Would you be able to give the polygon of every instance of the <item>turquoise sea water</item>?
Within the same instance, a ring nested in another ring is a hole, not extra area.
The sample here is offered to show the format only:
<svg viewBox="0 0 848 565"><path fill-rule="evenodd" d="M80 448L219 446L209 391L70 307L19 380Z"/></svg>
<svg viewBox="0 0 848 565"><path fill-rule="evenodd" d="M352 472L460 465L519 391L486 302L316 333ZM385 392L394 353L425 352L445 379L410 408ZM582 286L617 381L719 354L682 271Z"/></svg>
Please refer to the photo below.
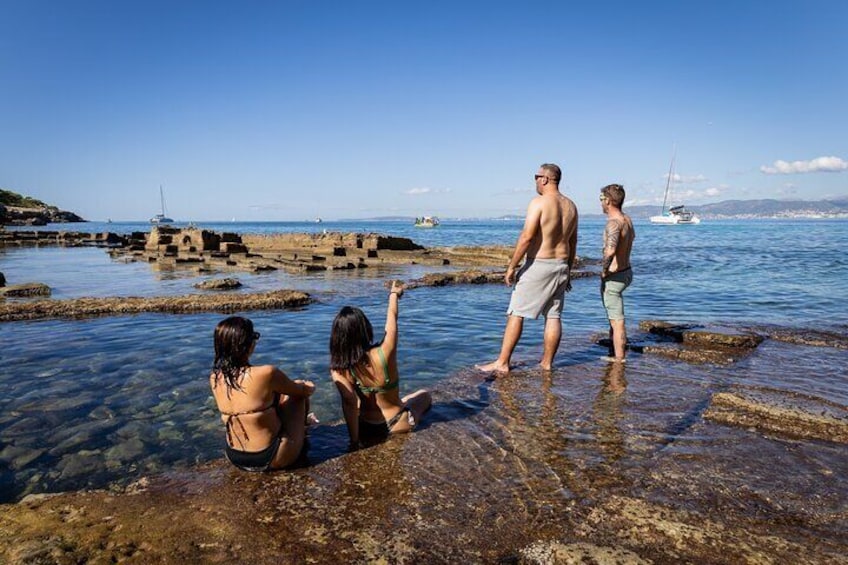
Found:
<svg viewBox="0 0 848 565"><path fill-rule="evenodd" d="M13 500L27 493L101 487L156 472L221 457L222 430L208 392L207 377L212 355L211 334L220 314L171 315L145 314L71 321L55 320L0 324L0 383L6 392L0 399L0 501ZM848 267L842 247L848 239L848 221L790 221L714 221L695 226L655 226L638 222L633 260L635 279L626 296L629 329L645 318L753 327L766 325L848 332L845 283ZM341 417L335 392L328 379L327 341L333 315L345 304L361 305L378 328L385 314L387 278L411 279L438 269L410 266L296 276L280 272L237 275L247 292L280 288L301 289L314 295L318 302L298 310L247 313L263 336L253 362L277 364L295 378L311 378L319 384L312 407L325 423ZM415 289L402 299L400 364L404 391L423 386L434 388L479 362L493 359L499 348L510 289L501 285ZM9 284L35 280L52 286L54 299L90 296L151 296L196 292L194 271L162 270L148 264L112 260L104 250L93 248L0 248L0 269ZM513 244L522 226L518 221L452 221L433 229L417 229L405 222L244 223L204 224L199 227L244 233L341 231L374 232L408 237L425 246ZM576 279L564 316L564 337L556 363L559 369L596 364L601 351L590 344L592 335L607 327L595 279ZM838 375L845 351L830 351L831 375L807 374L803 354L788 361L779 373L754 365L751 375L773 386L814 393L846 406L848 386ZM586 217L581 223L578 254L597 259L604 219ZM515 358L520 364L531 365L540 355L542 323L529 321ZM91 232L148 230L149 225L114 223L46 227ZM633 371L662 371L655 360L632 359Z"/></svg>

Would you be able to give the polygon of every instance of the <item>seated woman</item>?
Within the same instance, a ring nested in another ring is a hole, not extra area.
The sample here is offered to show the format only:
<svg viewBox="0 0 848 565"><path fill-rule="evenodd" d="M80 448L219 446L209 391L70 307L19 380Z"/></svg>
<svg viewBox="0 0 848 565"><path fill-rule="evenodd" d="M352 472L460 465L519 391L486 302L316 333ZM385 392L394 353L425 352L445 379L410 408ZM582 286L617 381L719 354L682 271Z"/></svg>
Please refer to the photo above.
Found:
<svg viewBox="0 0 848 565"><path fill-rule="evenodd" d="M398 317L398 302L403 293L403 286L395 280L390 291L384 339L378 344L373 343L373 331L371 323L360 309L348 306L343 307L333 322L330 340L330 359L331 376L341 396L344 416L349 432L351 447L356 448L360 443L369 444L386 438L389 434L411 431L431 405L431 393L422 389L401 399L399 393L399 377L397 365Z"/></svg>
<svg viewBox="0 0 848 565"><path fill-rule="evenodd" d="M215 360L209 380L212 391L226 429L227 443L225 451L227 459L236 466L246 471L262 471L285 468L296 461L304 448L309 397L314 391L314 383L303 380L292 380L284 373L272 365L252 366L249 360L261 335L254 330L251 320L234 316L221 321L217 326L214 335Z"/></svg>

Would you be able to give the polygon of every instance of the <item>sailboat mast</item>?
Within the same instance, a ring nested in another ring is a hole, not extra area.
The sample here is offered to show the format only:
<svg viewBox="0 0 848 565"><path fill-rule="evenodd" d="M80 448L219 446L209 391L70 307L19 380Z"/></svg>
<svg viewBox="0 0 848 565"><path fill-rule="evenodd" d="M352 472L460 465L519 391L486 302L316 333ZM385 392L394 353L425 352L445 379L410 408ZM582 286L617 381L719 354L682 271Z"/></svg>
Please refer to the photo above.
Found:
<svg viewBox="0 0 848 565"><path fill-rule="evenodd" d="M162 186L160 183L160 196L161 212L162 216L165 216L165 212L164 195Z"/></svg>
<svg viewBox="0 0 848 565"><path fill-rule="evenodd" d="M661 214L665 214L668 197L673 175L676 156L676 144L673 150L673 154L671 162L667 179L667 184L665 190L664 197Z"/></svg>

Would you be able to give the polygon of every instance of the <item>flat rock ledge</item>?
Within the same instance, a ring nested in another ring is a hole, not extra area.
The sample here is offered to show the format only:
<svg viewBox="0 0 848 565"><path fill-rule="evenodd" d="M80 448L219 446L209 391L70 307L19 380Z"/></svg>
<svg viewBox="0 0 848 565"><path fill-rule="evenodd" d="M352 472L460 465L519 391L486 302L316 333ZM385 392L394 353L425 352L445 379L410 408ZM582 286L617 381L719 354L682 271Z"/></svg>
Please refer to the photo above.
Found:
<svg viewBox="0 0 848 565"><path fill-rule="evenodd" d="M720 392L712 396L710 405L704 414L705 418L721 423L775 433L792 437L821 440L838 443L848 443L848 414L844 407L830 404L820 400L808 399L799 406L797 398L785 399L778 397L773 393L762 398L755 398L748 394L740 394L728 392Z"/></svg>
<svg viewBox="0 0 848 565"><path fill-rule="evenodd" d="M0 304L0 322L56 318L79 318L109 315L122 315L155 312L166 313L191 313L212 311L225 312L277 309L297 307L309 304L312 300L309 294L299 291L279 290L260 293L202 294L165 297L124 297L84 298L61 300L40 300L24 303Z"/></svg>
<svg viewBox="0 0 848 565"><path fill-rule="evenodd" d="M406 289L412 289L422 287L439 287L455 285L478 284L504 284L505 270L487 271L473 269L460 271L450 272L432 273L406 283ZM571 275L572 279L592 277L599 276L599 272L581 271L574 271Z"/></svg>
<svg viewBox="0 0 848 565"><path fill-rule="evenodd" d="M756 333L718 326L709 327L687 324L677 324L655 320L646 320L639 323L641 330L665 341L643 345L629 345L628 348L639 353L660 355L665 357L690 363L703 364L731 364L750 354L765 339Z"/></svg>
<svg viewBox="0 0 848 565"><path fill-rule="evenodd" d="M819 347L830 347L838 349L848 349L848 335L832 332L818 330L765 327L763 328L758 328L754 331L761 331L766 334L769 338L780 342Z"/></svg>

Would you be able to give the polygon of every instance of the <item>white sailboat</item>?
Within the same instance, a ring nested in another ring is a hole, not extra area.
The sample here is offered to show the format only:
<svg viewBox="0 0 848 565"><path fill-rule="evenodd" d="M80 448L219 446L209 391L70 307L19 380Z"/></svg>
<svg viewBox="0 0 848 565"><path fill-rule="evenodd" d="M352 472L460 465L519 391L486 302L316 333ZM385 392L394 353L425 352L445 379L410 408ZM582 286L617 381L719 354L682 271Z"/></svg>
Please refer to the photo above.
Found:
<svg viewBox="0 0 848 565"><path fill-rule="evenodd" d="M172 223L175 221L171 218L167 217L165 209L165 204L163 190L160 184L160 195L161 213L156 215L150 219L150 223L155 224L165 224Z"/></svg>
<svg viewBox="0 0 848 565"><path fill-rule="evenodd" d="M674 206L666 208L673 183L674 169L676 154L676 147L671 162L664 195L662 210L660 215L650 217L650 222L654 224L667 225L695 225L700 223L700 220L695 213L687 209L682 205Z"/></svg>
<svg viewBox="0 0 848 565"><path fill-rule="evenodd" d="M416 217L415 223L415 227L426 228L432 228L437 226L441 223L438 218L434 216L425 216L420 218Z"/></svg>

